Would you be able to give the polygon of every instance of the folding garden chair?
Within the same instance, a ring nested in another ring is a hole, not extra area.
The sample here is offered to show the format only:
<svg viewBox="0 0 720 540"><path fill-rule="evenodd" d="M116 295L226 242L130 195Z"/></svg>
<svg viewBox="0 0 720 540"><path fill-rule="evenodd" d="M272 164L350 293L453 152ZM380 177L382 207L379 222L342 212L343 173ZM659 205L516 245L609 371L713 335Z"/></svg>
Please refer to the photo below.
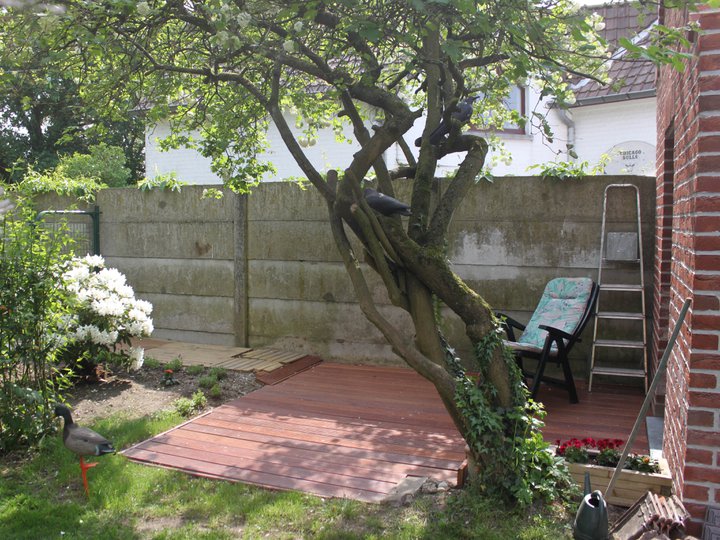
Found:
<svg viewBox="0 0 720 540"><path fill-rule="evenodd" d="M590 278L556 278L549 282L529 322L524 325L502 314L497 314L503 318L507 337L505 344L513 350L525 377L530 380L529 387L532 397L535 398L541 382L559 385L568 391L571 403L578 403L578 398L568 358L569 353L573 346L577 342L591 315L598 296L599 287ZM556 379L544 376L546 365L550 359L563 367L564 380ZM525 371L523 363L524 359L537 359L537 368L534 373ZM515 328L524 331L518 340L515 336Z"/></svg>

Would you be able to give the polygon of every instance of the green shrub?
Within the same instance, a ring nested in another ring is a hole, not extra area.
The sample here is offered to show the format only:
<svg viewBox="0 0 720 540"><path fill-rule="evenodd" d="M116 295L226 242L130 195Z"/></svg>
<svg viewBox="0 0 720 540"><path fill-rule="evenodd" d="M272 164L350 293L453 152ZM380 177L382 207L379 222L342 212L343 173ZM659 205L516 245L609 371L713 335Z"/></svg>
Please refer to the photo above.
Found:
<svg viewBox="0 0 720 540"><path fill-rule="evenodd" d="M164 369L170 369L174 372L178 372L182 367L183 366L181 357L177 357L164 365Z"/></svg>
<svg viewBox="0 0 720 540"><path fill-rule="evenodd" d="M56 363L56 355L63 342L62 324L68 313L68 298L64 288L57 285L62 282L63 265L70 258L65 253L68 241L67 234L51 235L44 228L33 226L33 212L21 202L16 213L0 218L0 453L36 443L46 434L54 430L53 405L62 399L62 392L69 385L68 371L59 369Z"/></svg>
<svg viewBox="0 0 720 540"><path fill-rule="evenodd" d="M225 368L219 367L214 367L210 369L208 375L213 376L219 381L224 379L227 378L227 371Z"/></svg>
<svg viewBox="0 0 720 540"><path fill-rule="evenodd" d="M69 339L63 351L63 360L69 363L77 362L80 375L88 376L94 374L96 366L109 360L113 363L139 369L144 361L144 351L141 347L131 346L127 349L115 349L116 344L132 345L132 338L148 336L154 331L151 317L152 305L148 302L134 298L134 290L126 284L125 276L114 268L106 268L104 258L95 254L79 258L74 258L63 275L64 287L71 294L73 317L68 319L64 333Z"/></svg>
<svg viewBox="0 0 720 540"><path fill-rule="evenodd" d="M204 372L205 368L203 365L192 365L185 368L186 372L190 375L195 376L199 375Z"/></svg>
<svg viewBox="0 0 720 540"><path fill-rule="evenodd" d="M216 377L212 375L205 375L198 380L198 383L201 388L209 389L218 383L218 381Z"/></svg>
<svg viewBox="0 0 720 540"><path fill-rule="evenodd" d="M99 190L108 187L96 178L79 176L72 178L65 175L57 169L46 171L41 173L30 168L20 183L13 185L13 190L27 197L31 197L37 194L50 193L55 193L59 195L74 197L82 201L91 202L95 199L95 193Z"/></svg>
<svg viewBox="0 0 720 540"><path fill-rule="evenodd" d="M150 357L146 357L144 362L144 366L151 369L156 369L162 366L161 362L154 358Z"/></svg>
<svg viewBox="0 0 720 540"><path fill-rule="evenodd" d="M220 398L222 394L222 390L219 384L216 384L210 388L209 393L210 397L215 398L215 399Z"/></svg>
<svg viewBox="0 0 720 540"><path fill-rule="evenodd" d="M178 398L174 403L175 410L183 417L188 417L202 410L207 404L207 400L204 394L200 389L193 394L191 398Z"/></svg>
<svg viewBox="0 0 720 540"><path fill-rule="evenodd" d="M69 156L62 156L55 171L68 178L92 178L110 187L122 187L127 186L132 173L126 166L126 159L123 149L117 146L110 146L104 143L89 147L89 154L75 153Z"/></svg>

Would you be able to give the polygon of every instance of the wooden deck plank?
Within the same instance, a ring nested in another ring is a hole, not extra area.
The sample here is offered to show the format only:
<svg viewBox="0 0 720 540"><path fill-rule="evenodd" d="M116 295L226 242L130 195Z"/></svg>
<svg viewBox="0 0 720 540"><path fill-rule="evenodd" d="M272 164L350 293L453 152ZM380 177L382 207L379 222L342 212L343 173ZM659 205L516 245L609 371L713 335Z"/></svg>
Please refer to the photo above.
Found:
<svg viewBox="0 0 720 540"><path fill-rule="evenodd" d="M346 474L353 469L341 467L340 472L334 471L326 471L301 466L289 465L289 461L270 463L266 461L254 460L242 455L223 454L206 449L201 450L151 441L142 447L142 451L154 452L167 455L187 458L198 462L230 466L253 472L277 475L288 478L338 486L343 486L382 493L388 493L397 483L402 478L391 475L384 475L391 480L374 479L366 476Z"/></svg>
<svg viewBox="0 0 720 540"><path fill-rule="evenodd" d="M335 472L340 469L346 475L382 480L392 476L403 478L408 475L419 476L437 476L449 471L441 469L357 458L352 459L352 464L348 467L347 459L326 452L296 449L289 451L274 451L261 443L221 437L208 436L201 439L194 433L177 432L152 439L137 448L150 449L153 442L207 451L209 442L212 443L212 452L231 456L238 455L238 448L242 449L241 455L252 460L283 465L290 464L306 468L329 472Z"/></svg>
<svg viewBox="0 0 720 540"><path fill-rule="evenodd" d="M343 416L330 413L324 414L321 419L316 415L305 411L301 411L296 407L283 407L270 404L265 405L257 402L251 404L245 403L241 400L237 400L224 405L222 407L231 407L241 414L247 415L251 414L271 418L281 422L291 422L296 421L311 425L315 422L327 422L339 427L346 425L345 429L354 429L361 430L369 428L384 429L394 429L413 432L424 437L444 436L459 437L457 430L452 424L442 427L417 426L399 421L380 421L363 418Z"/></svg>
<svg viewBox="0 0 720 540"><path fill-rule="evenodd" d="M283 476L244 470L240 468L221 465L205 462L198 462L192 459L185 458L152 452L137 450L132 459L151 464L184 471L197 476L235 481L240 481L272 489L289 490L297 490L325 497L334 497L349 498L366 502L379 502L386 494L365 490L360 490L285 477Z"/></svg>
<svg viewBox="0 0 720 540"><path fill-rule="evenodd" d="M323 445L297 444L292 441L286 441L264 437L243 437L241 433L235 433L231 436L192 430L177 430L157 437L158 440L173 441L184 439L198 442L206 448L210 445L220 447L232 448L234 452L242 453L255 450L263 452L263 459L272 460L276 455L285 460L288 456L331 464L336 467L341 468L350 464L357 467L372 468L378 471L393 471L399 468L417 472L407 474L419 475L423 472L434 478L454 477L455 472L452 468L456 461L425 460L412 457L402 461L396 456L374 452L360 451L348 448L337 448L331 453ZM136 447L143 447L144 442Z"/></svg>
<svg viewBox="0 0 720 540"><path fill-rule="evenodd" d="M310 449L311 450L332 452L352 458L356 457L431 467L441 469L460 465L459 460L450 460L416 455L408 453L395 453L369 448L358 448L350 446L330 445L309 441L284 437L277 437L239 430L229 430L217 427L200 425L193 423L186 426L185 430L255 441L288 448Z"/></svg>
<svg viewBox="0 0 720 540"><path fill-rule="evenodd" d="M395 442L390 438L374 438L335 433L324 434L311 429L307 430L290 429L286 426L253 425L245 422L240 428L237 422L230 422L219 419L215 415L197 420L196 425L202 425L276 437L282 437L325 445L345 446L354 448L371 449L389 453L406 454L449 460L456 459L461 461L464 457L464 451L457 451L457 444L454 449L448 444L444 448L435 446L431 447L417 439L411 439L395 438Z"/></svg>
<svg viewBox="0 0 720 540"><path fill-rule="evenodd" d="M414 444L429 445L436 448L445 446L451 448L456 448L460 439L459 435L451 436L440 434L428 436L413 429L388 429L369 426L362 427L357 424L346 424L302 418L303 419L289 419L281 422L284 430L315 433L330 436L341 436L346 439L396 440L400 438L410 441ZM270 427L280 425L277 418L257 412L252 416L233 414L233 410L218 408L212 417L239 425L239 424Z"/></svg>
<svg viewBox="0 0 720 540"><path fill-rule="evenodd" d="M273 385L286 380L295 375L321 362L320 358L316 356L304 355L304 356L283 362L283 366L272 371L257 371L256 376L257 380L266 385Z"/></svg>

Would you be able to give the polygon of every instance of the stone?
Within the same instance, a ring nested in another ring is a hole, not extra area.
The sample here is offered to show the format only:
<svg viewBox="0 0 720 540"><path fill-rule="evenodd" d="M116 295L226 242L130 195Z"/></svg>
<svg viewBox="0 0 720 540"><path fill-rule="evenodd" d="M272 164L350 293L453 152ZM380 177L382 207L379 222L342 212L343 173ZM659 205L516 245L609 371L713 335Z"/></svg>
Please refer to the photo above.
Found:
<svg viewBox="0 0 720 540"><path fill-rule="evenodd" d="M382 501L383 502L395 506L404 506L408 505L412 502L429 478L425 477L416 477L408 476L395 486Z"/></svg>

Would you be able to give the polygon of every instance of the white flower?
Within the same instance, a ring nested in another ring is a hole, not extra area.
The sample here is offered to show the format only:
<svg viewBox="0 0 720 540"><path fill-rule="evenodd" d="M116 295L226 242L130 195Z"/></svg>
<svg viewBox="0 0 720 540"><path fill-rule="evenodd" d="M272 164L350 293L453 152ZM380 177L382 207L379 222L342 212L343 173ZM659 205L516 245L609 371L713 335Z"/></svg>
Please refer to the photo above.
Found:
<svg viewBox="0 0 720 540"><path fill-rule="evenodd" d="M96 300L91 303L92 310L97 314L101 316L119 317L123 315L125 311L123 304L114 299L105 299L103 300Z"/></svg>
<svg viewBox="0 0 720 540"><path fill-rule="evenodd" d="M153 307L151 303L143 300L135 300L133 304L135 309L138 309L142 311L146 314L149 315L152 311Z"/></svg>
<svg viewBox="0 0 720 540"><path fill-rule="evenodd" d="M141 347L131 347L129 350L129 356L133 361L131 366L133 370L139 370L142 366L144 362L144 349Z"/></svg>
<svg viewBox="0 0 720 540"><path fill-rule="evenodd" d="M81 259L80 258L80 262L85 265L92 268L105 268L105 262L103 257L99 255L87 255Z"/></svg>
<svg viewBox="0 0 720 540"><path fill-rule="evenodd" d="M284 50L289 53L294 51L295 47L295 43L291 40L286 40L282 45Z"/></svg>
<svg viewBox="0 0 720 540"><path fill-rule="evenodd" d="M136 7L138 15L145 17L150 14L151 10L151 9L148 3L144 1L138 3Z"/></svg>
<svg viewBox="0 0 720 540"><path fill-rule="evenodd" d="M108 268L102 270L95 275L95 278L100 286L105 286L113 290L114 290L125 285L126 281L125 276L115 268Z"/></svg>
<svg viewBox="0 0 720 540"><path fill-rule="evenodd" d="M240 12L237 17L237 21L238 27L242 29L243 28L247 27L250 23L251 22L251 18L250 14L244 12Z"/></svg>
<svg viewBox="0 0 720 540"><path fill-rule="evenodd" d="M301 21L296 21L298 22L294 23L293 27L296 32L301 32L303 28L303 22Z"/></svg>

